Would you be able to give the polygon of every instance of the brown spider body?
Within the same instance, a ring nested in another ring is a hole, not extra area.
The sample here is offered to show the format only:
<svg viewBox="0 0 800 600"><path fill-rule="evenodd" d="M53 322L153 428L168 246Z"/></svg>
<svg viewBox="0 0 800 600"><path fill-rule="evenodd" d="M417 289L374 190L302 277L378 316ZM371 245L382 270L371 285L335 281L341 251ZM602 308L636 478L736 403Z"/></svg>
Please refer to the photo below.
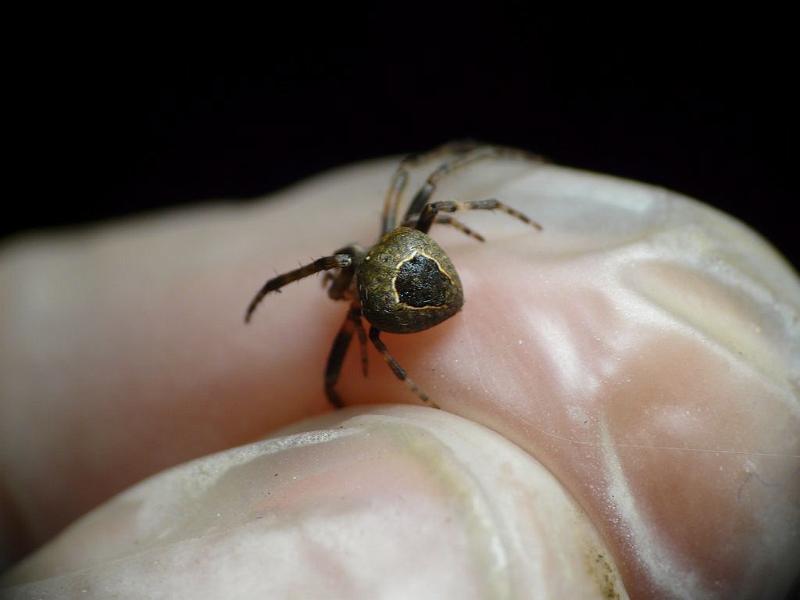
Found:
<svg viewBox="0 0 800 600"><path fill-rule="evenodd" d="M454 266L444 251L427 233L434 223L450 225L479 241L484 241L483 237L447 214L462 210L499 210L540 230L540 225L523 214L495 199L463 202L429 202L440 178L480 160L503 157L539 160L518 150L489 146L477 146L471 143L453 143L422 155L412 155L403 160L394 175L384 205L381 236L378 242L368 250L352 245L337 250L334 254L273 278L265 283L248 306L245 317L247 323L263 297L289 283L321 271L326 271L326 281L330 280L328 294L331 299L350 301L350 308L331 348L325 372L325 391L330 403L337 408L344 405L335 389L346 352L355 333L359 338L363 373L367 373L366 332L362 323L363 316L370 324L369 338L396 376L403 381L426 403L437 407L410 378L389 352L379 333L413 333L425 330L447 320L461 310L464 300L461 282ZM429 161L441 154L449 157L430 174L413 199L401 220L399 216L400 201L408 181L408 168Z"/></svg>
<svg viewBox="0 0 800 600"><path fill-rule="evenodd" d="M463 305L463 290L458 274L449 258L441 248L430 236L415 229L399 227L383 237L380 242L371 248L356 269L356 277L360 302L363 316L374 326L383 331L391 333L413 333L433 327L456 314Z"/></svg>

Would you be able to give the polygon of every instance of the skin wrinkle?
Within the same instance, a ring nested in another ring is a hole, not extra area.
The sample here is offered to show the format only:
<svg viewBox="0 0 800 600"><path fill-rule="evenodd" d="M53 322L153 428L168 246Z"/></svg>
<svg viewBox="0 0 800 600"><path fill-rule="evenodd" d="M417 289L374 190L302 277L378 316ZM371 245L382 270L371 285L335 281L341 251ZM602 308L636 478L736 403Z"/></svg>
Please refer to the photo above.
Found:
<svg viewBox="0 0 800 600"><path fill-rule="evenodd" d="M688 598L699 599L713 597L709 590L705 589L695 573L681 565L676 555L658 537L640 513L634 496L629 487L619 458L615 452L606 422L602 419L600 427L602 457L605 464L605 472L608 479L608 502L620 508L614 513L619 514L632 534L625 537L633 547L631 556L644 563L653 580L665 595L677 598Z"/></svg>
<svg viewBox="0 0 800 600"><path fill-rule="evenodd" d="M758 349L746 353L738 348L750 342L746 331L737 337L729 333L726 339L719 335L719 328L715 331L712 326L708 326L687 312L692 310L690 301L664 298L665 293L678 292L670 287L669 281L662 283L652 276L649 279L657 285L662 285L660 292L652 287L653 283L647 283L647 278L640 278L631 285L630 293L641 302L643 298L651 309L660 311L665 319L683 324L688 333L701 335L706 340L739 364L743 368L769 376L769 381L778 386L784 381L776 373L780 366L771 368L767 365L779 362L781 358L776 351L756 362L753 358L753 354L757 353ZM664 262L660 261L644 265L653 269L663 268ZM686 273L696 278L697 273L693 270ZM794 407L800 408L800 404L796 401L792 403ZM749 300L753 300L753 295L744 295ZM733 327L742 323L740 318L737 323L732 323ZM757 298L752 304L762 303ZM671 267L673 271L679 272L676 267ZM734 313L730 320L737 318Z"/></svg>
<svg viewBox="0 0 800 600"><path fill-rule="evenodd" d="M665 445L649 445L631 444L623 442L615 442L616 447L645 448L660 448L666 450L681 450L727 454L756 455L782 457L800 458L798 454L751 451L740 451L722 448L683 448ZM635 305L639 311L642 300L641 296L633 290L627 290L628 294L627 301L618 296L616 309L621 311L625 305ZM592 440L587 442L552 433L536 426L533 422L528 421L527 424L540 432L553 438L577 444L596 445ZM724 351L726 355L748 369L754 368L741 355L731 351L726 345L719 344L711 337L709 341L716 344L720 350ZM660 312L660 318L673 323L676 315L658 304L654 305L647 303L647 310ZM542 314L531 314L531 320L540 328L542 323ZM691 324L685 324L686 332L692 334L696 331ZM584 360L576 360L581 364L585 364ZM568 381L573 379L570 377L565 377ZM627 291L624 286L621 291Z"/></svg>
<svg viewBox="0 0 800 600"><path fill-rule="evenodd" d="M417 438L410 444L402 444L406 451L432 474L438 480L441 487L449 490L452 497L458 502L468 507L465 511L470 516L464 520L470 523L469 531L475 541L476 562L490 566L490 573L487 579L488 597L497 598L510 598L510 581L508 552L498 534L498 518L492 511L493 506L477 478L472 475L468 465L461 464L458 454L415 424L411 424ZM430 451L434 444L440 445L448 451Z"/></svg>
<svg viewBox="0 0 800 600"><path fill-rule="evenodd" d="M523 415L514 416L522 420L526 428L533 430L549 438L575 445L602 449L609 447L616 449L626 448L635 449L647 449L674 452L683 452L728 455L772 457L777 458L800 458L800 454L776 452L744 451L721 448L683 447L658 444L642 444L608 440L599 441L579 439L549 431L540 426L537 421L527 418ZM480 369L477 373L480 377Z"/></svg>
<svg viewBox="0 0 800 600"><path fill-rule="evenodd" d="M741 451L721 449L713 449L694 447L682 447L654 444L638 444L612 441L607 444L615 449L625 448L657 450L681 452L716 454L725 455L758 456L780 458L800 458L800 454L776 453L749 451ZM580 440L546 430L536 425L534 421L521 417L525 426L547 437L574 445L602 449L606 447L605 442L601 442L589 440Z"/></svg>
<svg viewBox="0 0 800 600"><path fill-rule="evenodd" d="M674 327L680 327L686 336L701 339L703 344L714 348L718 354L749 373L773 391L776 399L784 401L787 408L800 417L800 404L795 397L788 393L787 386L781 385L781 381L772 376L766 378L762 377L766 373L751 361L748 361L745 355L715 337L698 330L695 323L682 320L681 316L660 303L647 303L648 310L659 313L660 318ZM800 457L798 454L747 451L742 453L769 456ZM634 303L640 303L642 297L633 290L627 290L629 299ZM720 449L712 449L709 451L730 452L736 453L732 450Z"/></svg>
<svg viewBox="0 0 800 600"><path fill-rule="evenodd" d="M491 489L482 484L468 459L461 456L454 444L446 444L452 453L447 460L452 460L459 464L459 469L466 480L471 485L475 486L480 490L479 494L474 496L475 500L481 499L485 499L484 504L488 507L490 511L498 509L490 499L492 498ZM421 425L405 416L398 416L392 415L390 421L407 425L434 433L440 433L440 428L432 429L430 424ZM510 489L516 491L520 491L519 483L512 478L507 479L505 471L498 472L508 483ZM498 540L501 548L506 548L503 554L511 554L512 549L509 543L503 543L504 537L501 536ZM376 416L366 415L362 415L352 419L357 422L364 420L375 420ZM422 455L419 455L420 464L426 464L431 461ZM528 501L524 501L521 506L528 508L535 505ZM494 519L500 521L500 516L495 516ZM491 597L507 597L504 595L496 596ZM508 570L509 566L507 565L504 570ZM621 592L620 598L625 596ZM444 440L439 440L440 444ZM506 558L503 562L508 562ZM616 584L612 584L613 589ZM457 437L460 441L461 436ZM510 577L507 573L506 578ZM617 576L615 574L612 579Z"/></svg>

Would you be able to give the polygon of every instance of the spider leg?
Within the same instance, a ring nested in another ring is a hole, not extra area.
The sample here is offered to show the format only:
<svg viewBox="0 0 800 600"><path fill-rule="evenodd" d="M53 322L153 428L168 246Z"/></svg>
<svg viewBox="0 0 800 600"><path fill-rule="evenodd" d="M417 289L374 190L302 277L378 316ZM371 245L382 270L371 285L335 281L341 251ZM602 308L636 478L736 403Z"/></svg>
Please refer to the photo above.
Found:
<svg viewBox="0 0 800 600"><path fill-rule="evenodd" d="M326 366L324 378L325 393L331 405L336 408L342 408L344 404L340 397L334 389L339 377L344 359L352 338L355 326L353 320L350 315L349 311L337 334L330 350Z"/></svg>
<svg viewBox="0 0 800 600"><path fill-rule="evenodd" d="M407 157L401 161L391 180L384 202L381 225L381 236L395 228L397 206L408 181L408 164L409 158Z"/></svg>
<svg viewBox="0 0 800 600"><path fill-rule="evenodd" d="M325 370L324 380L325 384L325 392L330 404L336 408L342 408L344 404L340 396L335 390L335 386L338 381L342 366L354 332L358 335L361 348L361 354L362 370L365 376L367 371L366 333L361 322L361 309L354 303L348 311L346 317L339 330L330 350Z"/></svg>
<svg viewBox="0 0 800 600"><path fill-rule="evenodd" d="M467 140L448 143L428 152L411 154L402 159L391 180L384 202L382 217L381 235L385 234L394 229L398 220L400 200L408 182L409 170L420 164L434 159L441 155L456 154L462 154L479 147L476 142Z"/></svg>
<svg viewBox="0 0 800 600"><path fill-rule="evenodd" d="M361 353L361 358L362 372L364 377L367 377L368 371L367 335L361 320L361 312L360 308L352 308L350 313L359 341Z"/></svg>
<svg viewBox="0 0 800 600"><path fill-rule="evenodd" d="M496 158L509 158L541 162L541 157L516 149L498 146L479 146L456 155L443 163L429 175L426 181L414 197L402 221L408 221L419 215L435 191L440 180L446 176L479 161Z"/></svg>
<svg viewBox="0 0 800 600"><path fill-rule="evenodd" d="M523 222L532 226L538 230L542 229L541 225L520 212L495 199L489 199L485 200L461 202L446 201L429 203L424 208L417 221L416 228L426 234L440 211L452 213L461 210L500 210L513 217Z"/></svg>
<svg viewBox="0 0 800 600"><path fill-rule="evenodd" d="M325 275L326 280L330 281L330 286L328 289L328 297L334 300L348 300L352 299L349 294L354 274L354 268L342 269L336 276L327 271Z"/></svg>
<svg viewBox="0 0 800 600"><path fill-rule="evenodd" d="M327 270L337 268L347 268L351 266L353 262L353 256L348 253L338 253L331 256L323 257L292 271L277 276L267 281L257 293L249 304L245 314L245 322L249 322L254 311L263 298L270 292L277 291L284 286L288 284L316 273L323 270Z"/></svg>
<svg viewBox="0 0 800 600"><path fill-rule="evenodd" d="M456 229L480 242L485 242L485 238L480 234L456 219L447 215L436 214L434 223L451 225ZM403 223L403 226L413 228L417 228L417 218Z"/></svg>
<svg viewBox="0 0 800 600"><path fill-rule="evenodd" d="M352 284L355 273L355 265L365 253L364 249L357 245L353 244L342 248L335 252L336 255L342 254L346 254L351 256L353 260L351 267L341 269L338 273L334 274L329 271L326 272L323 278L324 283L330 283L328 290L328 296L334 300L353 300L353 288Z"/></svg>
<svg viewBox="0 0 800 600"><path fill-rule="evenodd" d="M386 362L398 379L405 382L411 390L424 402L434 408L440 408L408 377L406 372L389 352L386 346L379 337L381 331L372 325L369 332L369 337L373 344L383 356Z"/></svg>

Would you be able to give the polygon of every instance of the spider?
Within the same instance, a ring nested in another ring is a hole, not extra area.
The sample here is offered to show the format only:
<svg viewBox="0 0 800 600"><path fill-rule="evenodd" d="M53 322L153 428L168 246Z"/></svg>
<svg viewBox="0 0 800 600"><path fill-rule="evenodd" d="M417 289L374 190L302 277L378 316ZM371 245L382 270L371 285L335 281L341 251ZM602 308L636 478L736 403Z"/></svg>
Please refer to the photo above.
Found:
<svg viewBox="0 0 800 600"><path fill-rule="evenodd" d="M482 236L447 214L463 210L499 210L541 231L541 226L527 216L495 199L460 202L446 201L430 202L440 179L478 161L501 157L540 160L522 151L496 146L483 146L468 142L454 142L425 153L409 155L401 161L392 178L384 202L379 241L367 250L354 244L340 248L330 255L268 280L254 296L245 313L245 322L249 323L256 308L268 293L280 291L283 286L321 271L326 271L323 285L327 285L330 299L350 301L350 307L330 350L324 376L324 389L329 402L337 409L345 405L335 389L345 356L355 333L360 343L362 371L367 374L367 337L381 354L397 378L404 382L425 404L439 408L414 382L391 354L380 337L381 332L396 333L414 333L428 329L455 315L462 307L464 302L462 285L454 266L443 250L428 234L433 223L446 224L479 241L485 241ZM401 199L408 182L410 169L441 157L445 159L428 177L413 199L398 226ZM371 326L368 335L362 322L362 316Z"/></svg>

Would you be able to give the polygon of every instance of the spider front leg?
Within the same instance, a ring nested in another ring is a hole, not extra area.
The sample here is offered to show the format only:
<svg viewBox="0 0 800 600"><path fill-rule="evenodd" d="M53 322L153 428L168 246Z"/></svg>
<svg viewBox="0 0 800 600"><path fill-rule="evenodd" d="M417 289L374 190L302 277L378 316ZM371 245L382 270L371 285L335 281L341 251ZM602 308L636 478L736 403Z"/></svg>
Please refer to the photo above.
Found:
<svg viewBox="0 0 800 600"><path fill-rule="evenodd" d="M473 230L461 222L447 215L436 214L434 222L438 224L443 224L450 225L456 229L478 241L485 242L485 238L479 233ZM418 219L412 219L403 223L403 226L411 228L416 228Z"/></svg>
<svg viewBox="0 0 800 600"><path fill-rule="evenodd" d="M340 250L336 254L318 259L313 262L294 270L277 276L267 281L257 293L247 307L244 320L247 324L251 319L253 313L263 298L270 292L279 292L281 287L324 270L337 269L347 269L353 266L353 258L357 249L353 247Z"/></svg>
<svg viewBox="0 0 800 600"><path fill-rule="evenodd" d="M380 338L380 330L372 326L369 333L369 337L373 344L380 353L397 378L405 382L411 390L424 402L434 408L439 408L416 384L413 380L409 378L406 372L389 352L387 348Z"/></svg>
<svg viewBox="0 0 800 600"><path fill-rule="evenodd" d="M332 345L327 361L324 380L325 384L325 392L330 404L337 408L342 408L344 404L341 398L335 390L335 386L338 381L343 362L355 331L358 336L361 348L362 371L366 377L367 371L366 335L361 320L361 311L357 305L352 305Z"/></svg>
<svg viewBox="0 0 800 600"><path fill-rule="evenodd" d="M455 172L463 169L477 162L492 159L516 159L537 162L542 162L541 157L517 149L499 146L477 146L455 155L444 162L430 174L423 185L415 195L406 212L403 221L408 221L421 212L436 190L441 179Z"/></svg>
<svg viewBox="0 0 800 600"><path fill-rule="evenodd" d="M450 213L462 210L500 210L513 217L523 222L532 226L538 230L542 229L541 225L515 209L495 199L489 199L485 200L461 202L444 201L429 203L423 209L416 223L416 228L424 233L428 232L431 226L436 219L439 212L448 212Z"/></svg>
<svg viewBox="0 0 800 600"><path fill-rule="evenodd" d="M400 201L409 179L409 170L423 163L433 160L439 156L451 154L460 155L474 150L480 146L476 142L469 140L463 140L445 144L429 152L410 154L403 159L398 166L391 180L384 202L381 231L382 235L387 233L395 228L398 216Z"/></svg>

